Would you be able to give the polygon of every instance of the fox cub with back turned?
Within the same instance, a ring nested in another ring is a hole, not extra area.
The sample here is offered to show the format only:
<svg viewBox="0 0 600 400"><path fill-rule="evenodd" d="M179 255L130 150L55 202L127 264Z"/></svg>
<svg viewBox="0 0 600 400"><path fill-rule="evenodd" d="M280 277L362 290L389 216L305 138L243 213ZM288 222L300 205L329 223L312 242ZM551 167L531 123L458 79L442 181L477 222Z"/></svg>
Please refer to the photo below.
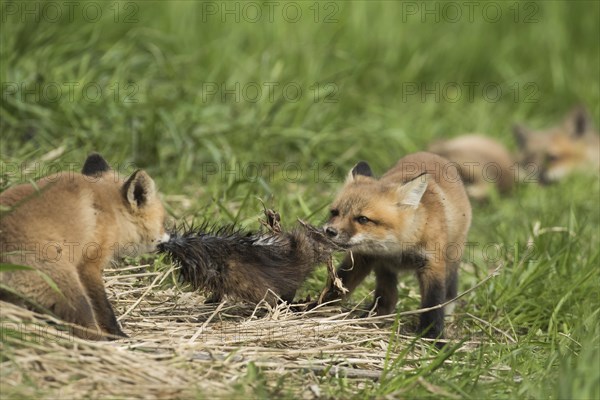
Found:
<svg viewBox="0 0 600 400"><path fill-rule="evenodd" d="M397 275L400 270L415 270L420 285L421 307L426 308L436 306L457 295L457 274L462 252L471 220L471 207L456 165L441 157L430 153L421 152L405 156L390 170L379 179L374 178L368 163L360 162L350 172L344 186L331 207L329 220L324 227L324 231L332 240L349 249L338 270L338 275L347 289L352 292L371 271L375 271L376 279L375 301L377 314L384 315L394 313L398 297ZM421 314L419 332L428 337L442 337L444 320L444 309L438 308ZM331 300L342 295L332 286L326 300Z"/></svg>
<svg viewBox="0 0 600 400"><path fill-rule="evenodd" d="M0 224L0 237L2 245L0 262L28 266L35 270L14 270L0 273L0 299L23 305L32 305L54 313L57 317L83 327L73 329L76 335L93 339L102 339L107 335L126 336L121 329L106 295L102 274L104 267L118 255L135 255L154 250L159 243L167 239L164 226L165 211L158 197L154 182L146 172L137 169L127 180L122 180L99 154L92 154L86 160L81 173L63 172L41 179L34 184L23 184L12 187L0 194L0 203L5 209ZM59 290L50 285L43 274L54 282Z"/></svg>
<svg viewBox="0 0 600 400"><path fill-rule="evenodd" d="M480 201L487 199L495 188L501 194L509 193L513 186L517 175L515 171L516 166L510 153L503 144L492 138L476 134L467 134L450 139L437 141L430 145L428 150L456 163L467 192L472 199Z"/></svg>

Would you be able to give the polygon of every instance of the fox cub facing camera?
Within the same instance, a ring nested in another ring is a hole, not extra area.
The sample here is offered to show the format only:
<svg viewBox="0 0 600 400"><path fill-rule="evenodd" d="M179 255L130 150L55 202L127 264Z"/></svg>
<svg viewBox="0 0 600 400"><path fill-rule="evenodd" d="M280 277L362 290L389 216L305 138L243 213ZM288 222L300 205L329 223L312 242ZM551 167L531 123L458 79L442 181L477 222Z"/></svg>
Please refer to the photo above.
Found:
<svg viewBox="0 0 600 400"><path fill-rule="evenodd" d="M63 172L38 180L35 185L25 184L12 187L0 194L0 203L5 209L0 224L1 262L31 267L35 270L16 270L0 273L0 299L23 305L32 305L50 311L63 320L82 326L73 330L76 335L92 339L103 339L106 334L124 336L106 295L102 274L104 267L113 259L121 255L135 255L154 250L159 243L167 239L163 224L165 213L157 194L153 180L143 170L137 170L126 180L121 179L100 155L92 154L86 160L81 173ZM59 290L49 284L43 274L54 282Z"/></svg>
<svg viewBox="0 0 600 400"><path fill-rule="evenodd" d="M405 156L390 170L379 179L374 178L368 163L360 162L351 171L344 186L331 207L329 220L324 227L325 232L332 240L349 249L338 270L338 275L347 289L352 292L371 271L375 271L376 279L375 301L377 314L382 315L394 313L398 297L397 275L400 270L415 270L420 285L421 307L426 308L436 306L457 295L457 274L462 252L471 220L471 207L456 166L445 159L434 154L422 152ZM443 334L444 310L439 308L421 314L419 332L428 337L439 337ZM330 288L327 301L341 296L334 288Z"/></svg>

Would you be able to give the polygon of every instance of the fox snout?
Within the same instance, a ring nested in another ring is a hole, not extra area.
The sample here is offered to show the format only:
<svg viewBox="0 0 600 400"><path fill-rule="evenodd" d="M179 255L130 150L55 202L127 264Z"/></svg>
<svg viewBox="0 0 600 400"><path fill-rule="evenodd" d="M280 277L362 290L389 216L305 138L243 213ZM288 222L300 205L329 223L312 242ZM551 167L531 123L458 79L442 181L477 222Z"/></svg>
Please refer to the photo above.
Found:
<svg viewBox="0 0 600 400"><path fill-rule="evenodd" d="M162 235L157 241L159 244L168 242L170 240L171 236L172 235L168 232L164 232Z"/></svg>
<svg viewBox="0 0 600 400"><path fill-rule="evenodd" d="M547 170L543 170L539 175L539 183L542 185L546 186L551 184L555 182L549 177Z"/></svg>
<svg viewBox="0 0 600 400"><path fill-rule="evenodd" d="M335 228L331 226L326 225L324 228L324 231L327 236L331 238L336 238L338 234L338 230Z"/></svg>
<svg viewBox="0 0 600 400"><path fill-rule="evenodd" d="M323 227L323 231L325 235L326 236L331 240L336 243L340 244L344 243L349 239L347 238L342 237L345 236L339 229L332 224L328 223Z"/></svg>
<svg viewBox="0 0 600 400"><path fill-rule="evenodd" d="M335 227L333 224L326 224L323 228L323 233L333 242L340 246L347 246L350 239L350 236L346 230Z"/></svg>

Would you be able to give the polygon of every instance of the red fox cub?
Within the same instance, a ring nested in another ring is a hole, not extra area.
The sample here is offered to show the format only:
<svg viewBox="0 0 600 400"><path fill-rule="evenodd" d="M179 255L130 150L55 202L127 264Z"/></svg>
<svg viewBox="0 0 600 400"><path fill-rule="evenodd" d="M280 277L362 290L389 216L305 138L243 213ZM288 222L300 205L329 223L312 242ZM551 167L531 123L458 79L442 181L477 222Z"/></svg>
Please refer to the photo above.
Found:
<svg viewBox="0 0 600 400"><path fill-rule="evenodd" d="M60 318L83 327L73 330L76 335L92 339L101 339L106 335L126 336L121 329L106 295L102 275L104 267L114 258L124 254L133 255L154 250L159 243L168 239L163 226L165 212L156 191L154 182L146 172L138 169L124 182L100 155L92 154L86 160L81 173L63 172L41 179L34 184L23 184L9 188L0 194L0 203L5 209L0 222L1 262L32 267L36 270L7 271L0 273L0 299L23 305L28 304L51 312ZM55 283L59 291L47 282L48 277Z"/></svg>
<svg viewBox="0 0 600 400"><path fill-rule="evenodd" d="M568 114L559 126L543 131L532 131L520 125L514 126L514 133L521 151L520 158L520 165L528 171L532 168L541 183L551 183L559 180L574 172L600 174L600 138L592 123L590 116L583 107L576 107Z"/></svg>
<svg viewBox="0 0 600 400"><path fill-rule="evenodd" d="M400 270L415 270L420 284L421 306L425 308L436 306L457 295L457 272L471 220L471 209L469 201L455 164L435 154L421 152L406 156L379 179L374 178L368 163L360 162L350 172L344 186L331 207L329 220L324 227L325 233L335 242L349 249L338 270L338 275L347 289L352 292L371 271L375 271L376 279L375 302L378 315L394 313L398 297L397 275ZM439 337L443 334L444 310L439 308L421 314L419 332L428 337ZM340 296L340 292L330 287L326 301Z"/></svg>
<svg viewBox="0 0 600 400"><path fill-rule="evenodd" d="M475 134L459 136L449 140L435 142L429 147L429 151L439 155L457 164L468 194L475 200L483 200L487 198L495 186L500 193L508 193L512 188L517 174L515 170L515 164L510 154L504 145L491 138Z"/></svg>

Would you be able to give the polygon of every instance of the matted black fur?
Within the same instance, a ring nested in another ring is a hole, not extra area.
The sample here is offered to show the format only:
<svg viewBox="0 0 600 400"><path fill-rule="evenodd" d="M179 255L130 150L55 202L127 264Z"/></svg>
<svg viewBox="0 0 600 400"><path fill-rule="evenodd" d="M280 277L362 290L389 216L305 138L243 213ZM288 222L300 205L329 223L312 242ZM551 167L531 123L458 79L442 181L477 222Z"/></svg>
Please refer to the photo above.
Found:
<svg viewBox="0 0 600 400"><path fill-rule="evenodd" d="M203 290L211 294L210 301L220 301L224 295L239 300L257 303L264 299L274 304L278 297L287 302L292 302L296 292L306 278L318 264L326 261L336 247L319 230L308 225L288 232L247 232L231 226L217 227L204 224L199 227L176 227L169 241L159 245L158 251L167 254L170 259L180 267L180 274L184 281L189 282L193 288ZM277 296L269 295L270 290Z"/></svg>

